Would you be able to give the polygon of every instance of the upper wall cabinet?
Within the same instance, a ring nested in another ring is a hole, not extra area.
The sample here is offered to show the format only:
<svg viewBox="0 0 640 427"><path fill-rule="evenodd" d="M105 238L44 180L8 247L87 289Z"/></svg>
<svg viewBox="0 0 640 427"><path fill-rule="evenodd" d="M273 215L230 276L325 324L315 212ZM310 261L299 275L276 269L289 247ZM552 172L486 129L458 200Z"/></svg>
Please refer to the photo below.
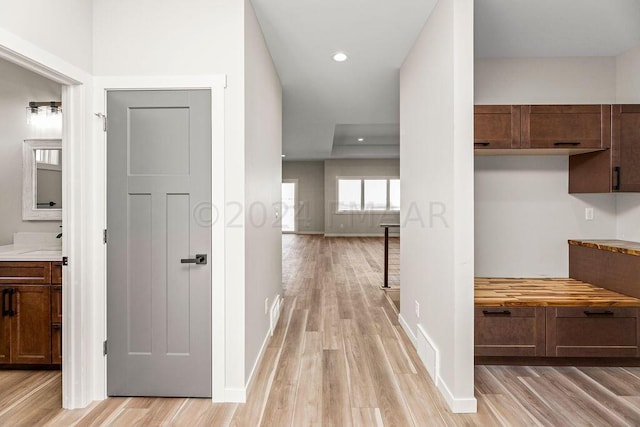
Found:
<svg viewBox="0 0 640 427"><path fill-rule="evenodd" d="M574 155L569 158L569 193L576 193L640 192L640 105L613 105L611 116L611 149L587 154Z"/></svg>
<svg viewBox="0 0 640 427"><path fill-rule="evenodd" d="M474 148L489 149L511 149L520 147L520 130L521 110L520 106L502 105L477 105L474 110Z"/></svg>
<svg viewBox="0 0 640 427"><path fill-rule="evenodd" d="M611 107L606 105L532 105L522 107L522 148L538 148L542 149L551 148L601 149L608 148L610 139L610 115Z"/></svg>

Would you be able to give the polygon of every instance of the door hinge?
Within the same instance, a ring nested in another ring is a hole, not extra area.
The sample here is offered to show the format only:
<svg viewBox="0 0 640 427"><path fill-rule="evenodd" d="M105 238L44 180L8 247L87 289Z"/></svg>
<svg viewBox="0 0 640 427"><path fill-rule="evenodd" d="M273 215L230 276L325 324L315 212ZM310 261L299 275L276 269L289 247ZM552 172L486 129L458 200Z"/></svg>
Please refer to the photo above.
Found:
<svg viewBox="0 0 640 427"><path fill-rule="evenodd" d="M68 257L64 256L63 258L62 256L62 265L64 266L68 266Z"/></svg>
<svg viewBox="0 0 640 427"><path fill-rule="evenodd" d="M106 132L107 130L107 116L102 113L95 113L95 116L100 117L98 118L102 119L103 125L103 131Z"/></svg>
<svg viewBox="0 0 640 427"><path fill-rule="evenodd" d="M106 244L107 244L107 229L104 229L103 232L103 243Z"/></svg>
<svg viewBox="0 0 640 427"><path fill-rule="evenodd" d="M106 339L103 343L103 355L106 356L107 354L107 341Z"/></svg>

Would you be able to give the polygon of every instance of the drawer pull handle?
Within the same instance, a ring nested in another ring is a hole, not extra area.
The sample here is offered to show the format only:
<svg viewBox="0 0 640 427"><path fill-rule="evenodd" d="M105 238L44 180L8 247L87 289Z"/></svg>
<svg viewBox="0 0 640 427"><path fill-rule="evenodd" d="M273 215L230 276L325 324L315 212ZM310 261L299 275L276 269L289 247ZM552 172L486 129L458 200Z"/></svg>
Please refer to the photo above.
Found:
<svg viewBox="0 0 640 427"><path fill-rule="evenodd" d="M579 142L568 142L556 141L558 142L554 142L554 146L578 146L582 144Z"/></svg>
<svg viewBox="0 0 640 427"><path fill-rule="evenodd" d="M474 146L478 146L485 147L490 146L490 142L474 142Z"/></svg>
<svg viewBox="0 0 640 427"><path fill-rule="evenodd" d="M584 311L584 314L588 316L613 316L614 314L614 312L607 310L605 311Z"/></svg>
<svg viewBox="0 0 640 427"><path fill-rule="evenodd" d="M511 312L508 310L499 311L495 311L483 310L483 313L486 317L486 315L503 316L507 316L511 315Z"/></svg>

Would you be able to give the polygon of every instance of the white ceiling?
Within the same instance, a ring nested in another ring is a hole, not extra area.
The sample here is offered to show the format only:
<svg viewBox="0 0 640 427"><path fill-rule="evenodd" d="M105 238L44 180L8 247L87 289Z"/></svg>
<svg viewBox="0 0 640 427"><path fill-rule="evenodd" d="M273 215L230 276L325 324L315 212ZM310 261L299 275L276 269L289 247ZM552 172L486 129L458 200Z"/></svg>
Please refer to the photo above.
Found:
<svg viewBox="0 0 640 427"><path fill-rule="evenodd" d="M283 86L283 152L288 160L303 159L323 159L335 157L397 157L397 148L384 151L379 147L396 145L395 136L380 136L381 125L397 128L399 117L399 69L437 0L252 0ZM612 56L640 44L640 0L475 0L475 57ZM336 63L330 58L335 51L346 51L350 58L346 63ZM359 135L365 138L365 144L346 144L343 131L349 139Z"/></svg>

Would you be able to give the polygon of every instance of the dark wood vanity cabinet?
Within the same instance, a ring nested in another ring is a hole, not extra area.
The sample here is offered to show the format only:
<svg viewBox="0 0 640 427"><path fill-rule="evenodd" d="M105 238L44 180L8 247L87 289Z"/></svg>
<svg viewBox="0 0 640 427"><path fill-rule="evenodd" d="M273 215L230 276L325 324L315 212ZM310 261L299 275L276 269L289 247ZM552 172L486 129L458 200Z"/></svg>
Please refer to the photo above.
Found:
<svg viewBox="0 0 640 427"><path fill-rule="evenodd" d="M520 106L508 105L477 105L474 109L474 148L479 149L515 149L520 148L520 121L521 119Z"/></svg>
<svg viewBox="0 0 640 427"><path fill-rule="evenodd" d="M61 270L56 270L62 264L54 262L0 262L0 295L2 296L0 318L0 365L48 365L61 363L60 354L61 341L62 299Z"/></svg>
<svg viewBox="0 0 640 427"><path fill-rule="evenodd" d="M511 356L532 357L545 355L545 307L475 307L475 356Z"/></svg>
<svg viewBox="0 0 640 427"><path fill-rule="evenodd" d="M553 357L640 357L640 324L637 308L629 307L547 307L546 329L546 355Z"/></svg>
<svg viewBox="0 0 640 427"><path fill-rule="evenodd" d="M611 123L610 119L611 105L524 105L522 109L522 140L521 147L536 149L556 148L575 149L603 149L609 147L611 131Z"/></svg>

